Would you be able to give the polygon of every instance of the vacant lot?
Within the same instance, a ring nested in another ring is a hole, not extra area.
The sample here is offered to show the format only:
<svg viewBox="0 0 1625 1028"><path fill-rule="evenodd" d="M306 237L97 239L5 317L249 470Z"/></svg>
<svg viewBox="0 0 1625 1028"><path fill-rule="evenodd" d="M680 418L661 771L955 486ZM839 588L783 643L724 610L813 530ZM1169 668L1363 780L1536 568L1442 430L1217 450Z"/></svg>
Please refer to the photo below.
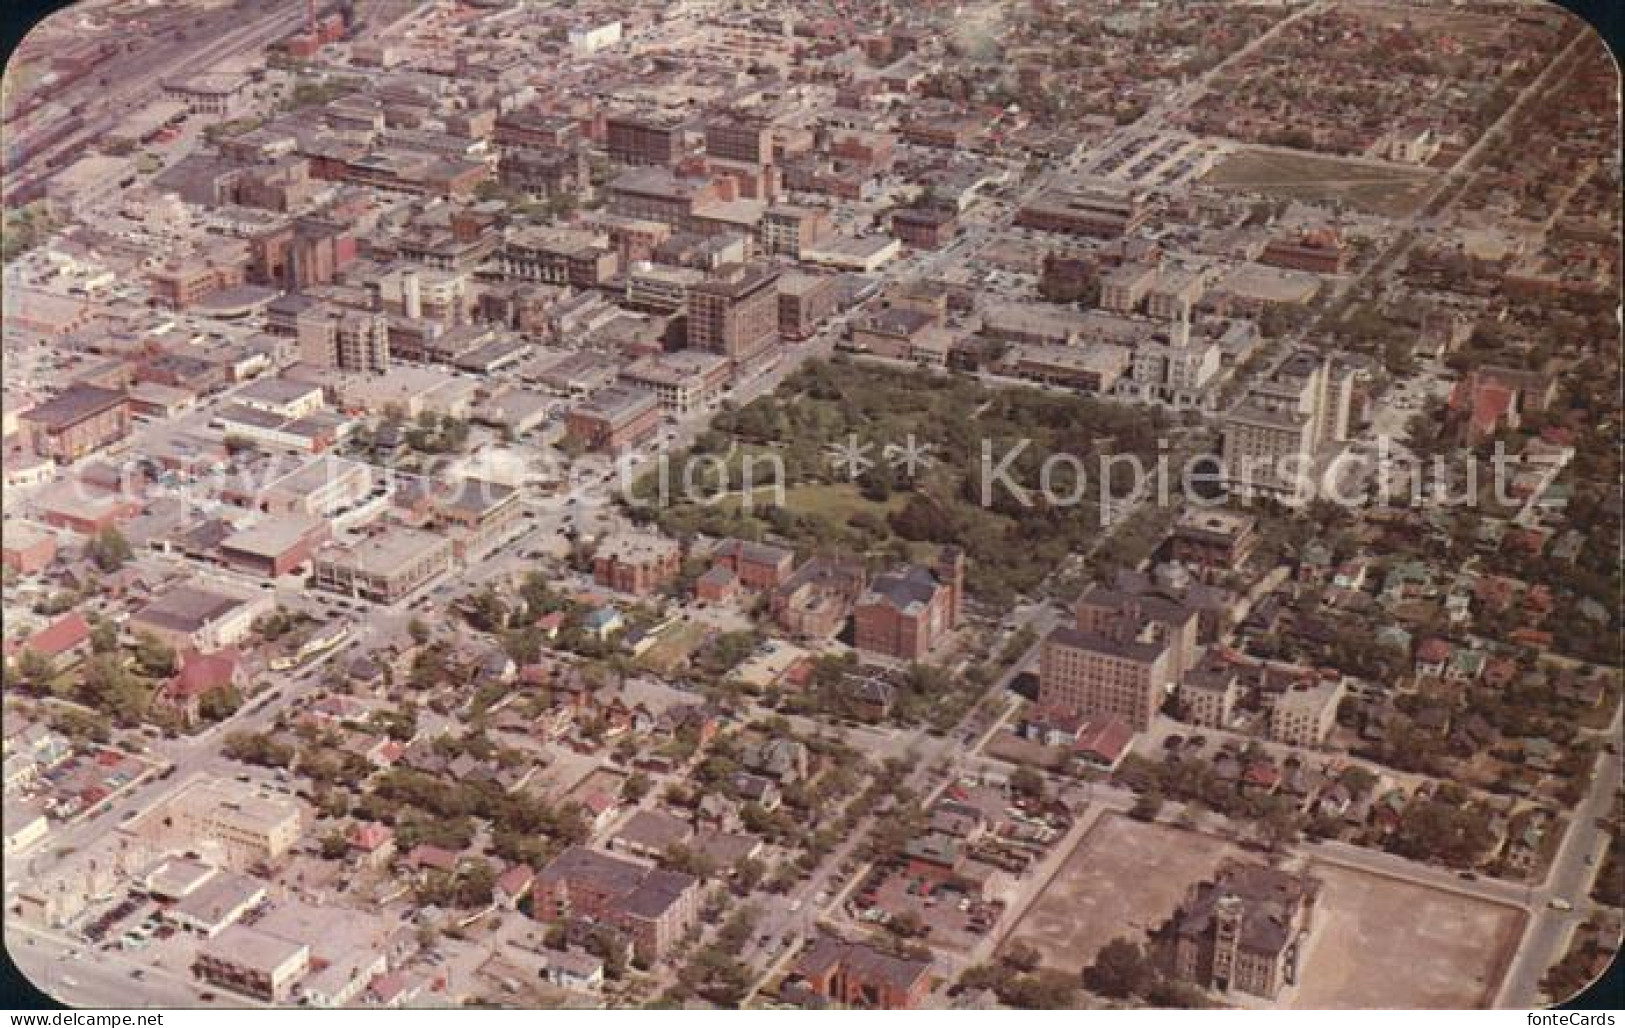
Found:
<svg viewBox="0 0 1625 1028"><path fill-rule="evenodd" d="M1072 972L1083 970L1107 942L1125 935L1139 942L1170 917L1190 886L1209 877L1223 858L1241 855L1236 846L1215 837L1162 825L1148 824L1107 813L1085 836L1007 938L1006 947L1020 940L1037 948L1046 966Z"/></svg>
<svg viewBox="0 0 1625 1028"><path fill-rule="evenodd" d="M1317 863L1310 870L1325 883L1316 915L1318 926L1309 947L1296 992L1285 998L1295 1008L1488 1008L1521 933L1525 914L1513 908L1341 866Z"/></svg>
<svg viewBox="0 0 1625 1028"><path fill-rule="evenodd" d="M1392 165L1312 156L1265 149L1242 149L1219 163L1204 181L1213 186L1308 202L1339 201L1358 211L1389 217L1410 215L1424 199L1436 176L1432 171Z"/></svg>
<svg viewBox="0 0 1625 1028"><path fill-rule="evenodd" d="M705 640L708 633L705 625L693 622L681 622L668 628L659 635L658 640L640 659L643 665L657 671L669 674L676 670Z"/></svg>

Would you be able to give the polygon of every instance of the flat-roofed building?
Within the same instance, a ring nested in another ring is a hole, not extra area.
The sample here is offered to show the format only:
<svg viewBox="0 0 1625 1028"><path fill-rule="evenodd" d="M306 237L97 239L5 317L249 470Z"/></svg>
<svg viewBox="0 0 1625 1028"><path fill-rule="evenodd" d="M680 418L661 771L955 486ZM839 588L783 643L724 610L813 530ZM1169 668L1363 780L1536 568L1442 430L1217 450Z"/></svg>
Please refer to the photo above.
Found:
<svg viewBox="0 0 1625 1028"><path fill-rule="evenodd" d="M937 207L923 208L904 208L893 213L891 221L892 234L906 244L915 248L934 249L940 247L952 239L959 227L958 216L952 211Z"/></svg>
<svg viewBox="0 0 1625 1028"><path fill-rule="evenodd" d="M223 560L229 565L249 573L271 577L279 577L290 573L310 560L317 549L331 538L331 528L327 520L302 514L271 515L250 527L234 533L222 540L218 548Z"/></svg>
<svg viewBox="0 0 1625 1028"><path fill-rule="evenodd" d="M815 243L802 246L801 260L808 263L863 274L873 274L901 253L901 242L890 235L878 235L850 236L832 235Z"/></svg>
<svg viewBox="0 0 1625 1028"><path fill-rule="evenodd" d="M566 414L566 436L587 449L617 454L644 441L657 431L660 420L660 402L654 394L644 390L617 386L603 389L580 402Z"/></svg>
<svg viewBox="0 0 1625 1028"><path fill-rule="evenodd" d="M60 394L22 413L19 418L21 431L29 449L35 454L69 464L94 451L122 440L131 432L131 415L128 396L122 391L81 384L71 386Z"/></svg>
<svg viewBox="0 0 1625 1028"><path fill-rule="evenodd" d="M614 383L619 375L616 363L605 355L586 351L579 351L565 355L549 365L535 377L538 382L561 396L580 398L594 394Z"/></svg>
<svg viewBox="0 0 1625 1028"><path fill-rule="evenodd" d="M257 495L255 504L259 510L272 514L299 515L324 518L333 516L358 504L375 490L374 473L368 464L337 457L324 456L310 461L294 471L274 481Z"/></svg>
<svg viewBox="0 0 1625 1028"><path fill-rule="evenodd" d="M606 148L611 159L624 164L636 166L659 165L673 165L681 158L684 150L682 122L678 118L652 111L630 111L605 118Z"/></svg>
<svg viewBox="0 0 1625 1028"><path fill-rule="evenodd" d="M165 800L123 826L118 830L157 849L196 852L202 862L241 873L263 864L273 864L288 854L299 840L305 824L297 801L285 795L270 793L248 783L209 776L197 776Z"/></svg>
<svg viewBox="0 0 1625 1028"><path fill-rule="evenodd" d="M199 74L183 79L165 80L162 84L164 98L185 104L190 113L212 115L226 119L234 117L247 104L253 82L247 74L221 72Z"/></svg>
<svg viewBox="0 0 1625 1028"><path fill-rule="evenodd" d="M650 532L623 532L604 539L593 556L594 581L605 587L633 595L645 595L674 580L681 568L681 547L676 541Z"/></svg>
<svg viewBox="0 0 1625 1028"><path fill-rule="evenodd" d="M250 910L267 899L267 883L261 879L233 872L216 871L185 895L178 898L162 912L164 919L184 930L205 938L214 938L236 923Z"/></svg>
<svg viewBox="0 0 1625 1028"><path fill-rule="evenodd" d="M1262 380L1254 384L1245 396L1224 418L1222 456L1227 487L1237 495L1274 495L1292 501L1304 499L1313 489L1313 461L1325 445L1348 440L1354 370L1314 350L1300 349L1291 354Z"/></svg>
<svg viewBox="0 0 1625 1028"><path fill-rule="evenodd" d="M317 551L315 559L315 584L317 588L387 604L396 602L452 569L454 553L451 540L434 533L410 529L390 527L349 547L331 543Z"/></svg>
<svg viewBox="0 0 1625 1028"><path fill-rule="evenodd" d="M1039 703L1043 707L1086 716L1115 715L1137 731L1148 731L1173 680L1169 672L1169 647L1166 642L1147 636L1125 640L1063 626L1052 631L1041 648Z"/></svg>
<svg viewBox="0 0 1625 1028"><path fill-rule="evenodd" d="M708 119L705 125L706 154L712 157L758 165L772 162L773 154L771 125L763 118L723 116Z"/></svg>
<svg viewBox="0 0 1625 1028"><path fill-rule="evenodd" d="M1126 349L1112 344L1091 342L1078 345L1020 344L1012 347L1001 362L1001 368L1015 377L1048 385L1061 386L1092 394L1109 393L1129 369L1130 355Z"/></svg>
<svg viewBox="0 0 1625 1028"><path fill-rule="evenodd" d="M1158 281L1158 270L1153 265L1142 263L1126 263L1104 274L1100 282L1100 306L1105 309L1122 313L1132 313L1145 301Z"/></svg>
<svg viewBox="0 0 1625 1028"><path fill-rule="evenodd" d="M1327 275L1341 274L1344 269L1349 253L1336 232L1328 228L1303 233L1299 235L1272 239L1265 247L1258 260L1261 264Z"/></svg>
<svg viewBox="0 0 1625 1028"><path fill-rule="evenodd" d="M580 288L596 288L610 281L619 269L620 256L606 234L577 228L523 226L508 231L497 259L499 270L509 278Z"/></svg>
<svg viewBox="0 0 1625 1028"><path fill-rule="evenodd" d="M840 296L837 276L831 275L790 272L781 275L778 282L779 336L784 339L795 341L805 340L817 332L819 328L837 309Z"/></svg>
<svg viewBox="0 0 1625 1028"><path fill-rule="evenodd" d="M645 357L622 369L620 379L633 387L655 394L663 410L680 415L686 415L703 407L718 397L731 376L731 365L727 358L718 354L693 351L678 351Z"/></svg>
<svg viewBox="0 0 1625 1028"><path fill-rule="evenodd" d="M232 394L231 401L241 405L275 414L287 419L301 418L321 410L325 405L322 388L319 384L280 378L261 378L248 383Z"/></svg>
<svg viewBox="0 0 1625 1028"><path fill-rule="evenodd" d="M1336 723L1337 709L1346 692L1345 681L1339 676L1307 683L1294 683L1274 699L1270 709L1268 726L1270 740L1302 747L1317 747L1324 744Z"/></svg>
<svg viewBox="0 0 1625 1028"><path fill-rule="evenodd" d="M747 361L759 355L776 341L779 317L777 290L778 270L769 265L733 265L718 269L715 275L690 290L687 342L690 348L721 354L735 361Z"/></svg>
<svg viewBox="0 0 1625 1028"><path fill-rule="evenodd" d="M1238 672L1230 663L1211 654L1182 676L1178 688L1179 703L1183 719L1199 726L1218 729L1230 729L1235 705L1240 695L1240 681Z"/></svg>
<svg viewBox="0 0 1625 1028"><path fill-rule="evenodd" d="M538 872L533 887L533 916L545 920L585 918L617 927L631 939L635 954L643 961L654 961L664 954L698 922L701 889L698 880L686 874L665 870L580 846L571 846Z"/></svg>
<svg viewBox="0 0 1625 1028"><path fill-rule="evenodd" d="M1255 516L1227 510L1201 508L1184 511L1176 521L1168 543L1169 557L1186 565L1205 570L1239 569L1252 553L1259 541Z"/></svg>
<svg viewBox="0 0 1625 1028"><path fill-rule="evenodd" d="M686 310L690 291L706 279L705 273L700 270L641 262L627 271L625 294L626 306L635 310L659 314L671 314Z"/></svg>
<svg viewBox="0 0 1625 1028"><path fill-rule="evenodd" d="M32 575L44 569L54 560L57 552L55 536L44 528L17 521L7 520L0 534L0 561L6 569L18 575Z"/></svg>
<svg viewBox="0 0 1625 1028"><path fill-rule="evenodd" d="M783 255L800 259L804 247L817 243L833 234L833 224L827 208L782 204L768 207L764 212L758 226L758 235L763 252L772 255Z"/></svg>
<svg viewBox="0 0 1625 1028"><path fill-rule="evenodd" d="M498 162L498 178L503 185L532 196L553 196L578 193L590 185L589 165L585 150L578 148L556 151L541 151L521 149L507 149Z"/></svg>
<svg viewBox="0 0 1625 1028"><path fill-rule="evenodd" d="M308 972L310 967L310 948L308 944L286 939L242 925L233 925L198 948L192 971L197 977L211 984L266 1002L281 1003L290 999L294 984Z"/></svg>
<svg viewBox="0 0 1625 1028"><path fill-rule="evenodd" d="M150 633L176 649L190 648L203 652L210 652L235 644L247 636L254 620L274 608L274 598L268 595L238 595L219 588L188 584L175 587L131 615L125 626L130 633Z"/></svg>
<svg viewBox="0 0 1625 1028"><path fill-rule="evenodd" d="M373 373L389 371L391 359L387 318L382 313L339 309L321 305L305 309L296 316L296 334L301 360L316 367Z"/></svg>
<svg viewBox="0 0 1625 1028"><path fill-rule="evenodd" d="M1016 226L1055 232L1104 238L1119 238L1136 230L1145 220L1147 213L1142 197L1129 190L1102 184L1098 185L1072 185L1044 191L1019 209L1015 221Z"/></svg>

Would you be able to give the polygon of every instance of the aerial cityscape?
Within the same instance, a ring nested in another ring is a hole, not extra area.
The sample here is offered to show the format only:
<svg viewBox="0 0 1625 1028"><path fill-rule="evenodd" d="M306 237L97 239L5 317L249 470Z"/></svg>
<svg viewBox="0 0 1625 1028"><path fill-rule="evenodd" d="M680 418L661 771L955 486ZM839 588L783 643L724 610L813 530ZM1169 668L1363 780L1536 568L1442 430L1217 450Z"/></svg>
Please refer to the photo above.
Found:
<svg viewBox="0 0 1625 1028"><path fill-rule="evenodd" d="M4 943L11 961L42 993L71 1008L1533 1009L1567 1001L1598 978L1621 946L1621 139L1617 70L1598 34L1556 5L1528 0L85 0L44 19L9 58L3 82Z"/></svg>

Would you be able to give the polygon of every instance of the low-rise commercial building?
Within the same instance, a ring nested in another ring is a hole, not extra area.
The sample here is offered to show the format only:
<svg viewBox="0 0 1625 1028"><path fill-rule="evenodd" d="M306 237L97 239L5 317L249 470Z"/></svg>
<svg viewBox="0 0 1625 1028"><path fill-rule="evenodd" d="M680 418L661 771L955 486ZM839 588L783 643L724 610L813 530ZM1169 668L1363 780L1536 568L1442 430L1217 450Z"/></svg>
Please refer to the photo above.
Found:
<svg viewBox="0 0 1625 1028"><path fill-rule="evenodd" d="M122 391L81 384L71 386L57 396L22 413L19 418L21 431L29 449L40 456L54 459L62 463L70 463L94 451L122 440L131 432L131 413L127 395Z"/></svg>
<svg viewBox="0 0 1625 1028"><path fill-rule="evenodd" d="M616 454L635 446L652 436L658 428L660 419L660 401L654 394L641 389L610 387L599 391L579 403L566 413L566 433L568 438L586 449Z"/></svg>
<svg viewBox="0 0 1625 1028"><path fill-rule="evenodd" d="M730 378L732 371L730 361L719 354L690 351L680 351L642 358L621 370L621 379L629 385L655 395L662 409L681 416L694 412L716 399Z"/></svg>
<svg viewBox="0 0 1625 1028"><path fill-rule="evenodd" d="M434 533L402 528L389 528L352 546L346 547L331 543L317 551L315 562L315 586L328 591L387 604L396 602L450 570L453 563L453 546L451 540Z"/></svg>

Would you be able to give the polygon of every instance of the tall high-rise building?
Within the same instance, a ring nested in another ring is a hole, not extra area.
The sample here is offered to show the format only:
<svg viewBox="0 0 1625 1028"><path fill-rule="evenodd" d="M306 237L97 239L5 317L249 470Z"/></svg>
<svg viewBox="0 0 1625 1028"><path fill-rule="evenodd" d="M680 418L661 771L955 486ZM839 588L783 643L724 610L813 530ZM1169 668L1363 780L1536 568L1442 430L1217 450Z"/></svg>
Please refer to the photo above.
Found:
<svg viewBox="0 0 1625 1028"><path fill-rule="evenodd" d="M374 373L387 372L391 363L387 321L382 314L362 311L340 311L320 305L300 313L296 321L300 360L318 367Z"/></svg>
<svg viewBox="0 0 1625 1028"><path fill-rule="evenodd" d="M1353 370L1311 349L1299 349L1289 356L1258 384L1225 416L1222 455L1227 486L1231 492L1242 496L1271 495L1291 502L1307 500L1313 490L1314 460L1329 443L1347 441L1352 398Z"/></svg>
<svg viewBox="0 0 1625 1028"><path fill-rule="evenodd" d="M1157 595L1137 595L1091 586L1075 604L1075 626L1055 629L1045 640L1041 652L1038 703L1045 708L1088 717L1114 716L1138 731L1146 731L1180 676L1196 662L1199 613L1176 601Z"/></svg>
<svg viewBox="0 0 1625 1028"><path fill-rule="evenodd" d="M780 271L767 265L735 265L724 266L711 278L692 287L689 294L687 341L688 347L722 354L736 361L745 361L759 355L776 341L779 324L779 306L776 286Z"/></svg>

